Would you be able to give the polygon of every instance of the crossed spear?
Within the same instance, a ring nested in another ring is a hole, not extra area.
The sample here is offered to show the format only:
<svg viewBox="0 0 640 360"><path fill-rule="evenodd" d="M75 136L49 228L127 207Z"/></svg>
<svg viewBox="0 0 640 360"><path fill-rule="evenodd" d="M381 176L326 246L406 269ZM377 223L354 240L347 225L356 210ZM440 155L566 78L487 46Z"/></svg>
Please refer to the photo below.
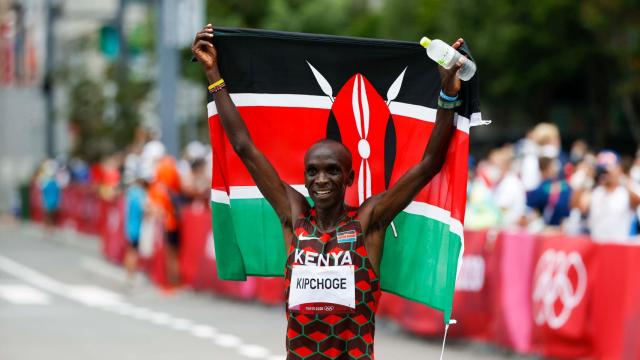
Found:
<svg viewBox="0 0 640 360"><path fill-rule="evenodd" d="M333 91L331 85L326 79L308 60L307 62L320 88L325 95L328 96L332 103L334 102ZM391 102L396 99L402 86L403 80L407 68L406 66L393 83L392 83L387 92L386 106L388 107ZM367 191L368 192L358 191L365 194L364 199L360 197L360 204L367 198L371 196L369 185ZM362 180L362 166L361 166L359 178L359 190L363 185L361 184ZM397 238L397 232L394 224L392 220L391 225L395 237ZM359 121L357 121L357 125L358 131L361 137L363 136ZM365 138L366 136L367 129L365 129Z"/></svg>

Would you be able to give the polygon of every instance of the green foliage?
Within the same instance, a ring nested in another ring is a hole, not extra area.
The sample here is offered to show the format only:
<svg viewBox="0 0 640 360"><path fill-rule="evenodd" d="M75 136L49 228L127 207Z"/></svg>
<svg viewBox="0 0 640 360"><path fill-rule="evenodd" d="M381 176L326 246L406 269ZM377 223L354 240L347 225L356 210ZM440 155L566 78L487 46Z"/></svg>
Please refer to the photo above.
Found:
<svg viewBox="0 0 640 360"><path fill-rule="evenodd" d="M532 123L542 121L561 121L566 130L572 129L571 137L586 137L597 145L605 146L610 139L619 139L632 133L640 143L640 8L634 0L460 0L277 0L206 0L207 20L216 26L260 28L289 31L383 38L416 41L424 35L450 42L461 36L467 41L477 62L481 80L481 94L484 114L499 124L510 124L504 127L496 126L487 131L477 133L491 136L489 141L522 135ZM128 140L130 132L139 121L137 109L146 96L150 83L129 79L128 83L121 85L115 99L119 106L116 122L99 131ZM133 48L152 54L155 29L153 15L149 22L130 33L129 38ZM190 63L190 49L184 48L181 53L183 76L206 84L200 67ZM100 118L99 103L97 109L76 109L78 118L93 110L93 117Z"/></svg>
<svg viewBox="0 0 640 360"><path fill-rule="evenodd" d="M134 132L141 122L140 106L147 99L153 81L142 76L130 75L131 71L117 62L110 63L103 73L90 72L87 64L82 61L83 57L82 52L93 46L98 47L98 37L87 36L68 44L68 51L64 53L67 58L57 72L56 76L59 83L64 85L67 91L69 124L75 136L72 150L72 154L86 159L92 162L100 160L104 156L126 148L131 143Z"/></svg>
<svg viewBox="0 0 640 360"><path fill-rule="evenodd" d="M102 87L99 82L88 77L80 75L76 82L71 86L69 94L70 102L70 112L69 114L70 124L76 135L76 140L75 145L72 151L73 155L78 155L91 161L95 161L105 154L116 149L111 147L109 139L109 125L104 116L107 103Z"/></svg>

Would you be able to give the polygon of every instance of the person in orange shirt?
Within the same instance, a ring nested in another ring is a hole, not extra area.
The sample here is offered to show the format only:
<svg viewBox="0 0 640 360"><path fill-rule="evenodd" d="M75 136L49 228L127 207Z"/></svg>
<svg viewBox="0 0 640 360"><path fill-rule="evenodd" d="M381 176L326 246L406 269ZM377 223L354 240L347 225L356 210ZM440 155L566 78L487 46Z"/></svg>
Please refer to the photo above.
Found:
<svg viewBox="0 0 640 360"><path fill-rule="evenodd" d="M155 175L148 194L151 206L162 219L166 249L167 278L171 286L175 286L179 285L180 280L178 256L179 252L179 233L180 225L179 214L180 180L175 160L170 156L164 156L157 161Z"/></svg>

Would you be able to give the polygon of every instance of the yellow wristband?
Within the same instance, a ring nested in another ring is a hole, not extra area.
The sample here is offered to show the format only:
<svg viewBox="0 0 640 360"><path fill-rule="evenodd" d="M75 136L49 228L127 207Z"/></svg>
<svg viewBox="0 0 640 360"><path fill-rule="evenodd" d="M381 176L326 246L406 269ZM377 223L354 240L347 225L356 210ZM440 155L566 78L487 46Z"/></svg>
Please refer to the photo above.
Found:
<svg viewBox="0 0 640 360"><path fill-rule="evenodd" d="M224 79L221 78L221 79L208 86L208 90L210 91L221 84L224 83Z"/></svg>

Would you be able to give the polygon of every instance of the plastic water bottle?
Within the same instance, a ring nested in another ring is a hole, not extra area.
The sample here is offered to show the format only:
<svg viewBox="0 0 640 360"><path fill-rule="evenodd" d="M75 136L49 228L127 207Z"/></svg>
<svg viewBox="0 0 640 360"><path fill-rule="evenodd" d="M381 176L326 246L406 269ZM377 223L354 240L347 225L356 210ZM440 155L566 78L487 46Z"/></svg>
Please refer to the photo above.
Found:
<svg viewBox="0 0 640 360"><path fill-rule="evenodd" d="M460 61L462 64L458 72L458 75L461 80L466 81L472 78L476 71L476 66L474 62L464 56L455 49L441 40L438 39L432 40L424 36L420 41L420 43L426 50L429 57L437 63L447 69L451 68L455 64Z"/></svg>

